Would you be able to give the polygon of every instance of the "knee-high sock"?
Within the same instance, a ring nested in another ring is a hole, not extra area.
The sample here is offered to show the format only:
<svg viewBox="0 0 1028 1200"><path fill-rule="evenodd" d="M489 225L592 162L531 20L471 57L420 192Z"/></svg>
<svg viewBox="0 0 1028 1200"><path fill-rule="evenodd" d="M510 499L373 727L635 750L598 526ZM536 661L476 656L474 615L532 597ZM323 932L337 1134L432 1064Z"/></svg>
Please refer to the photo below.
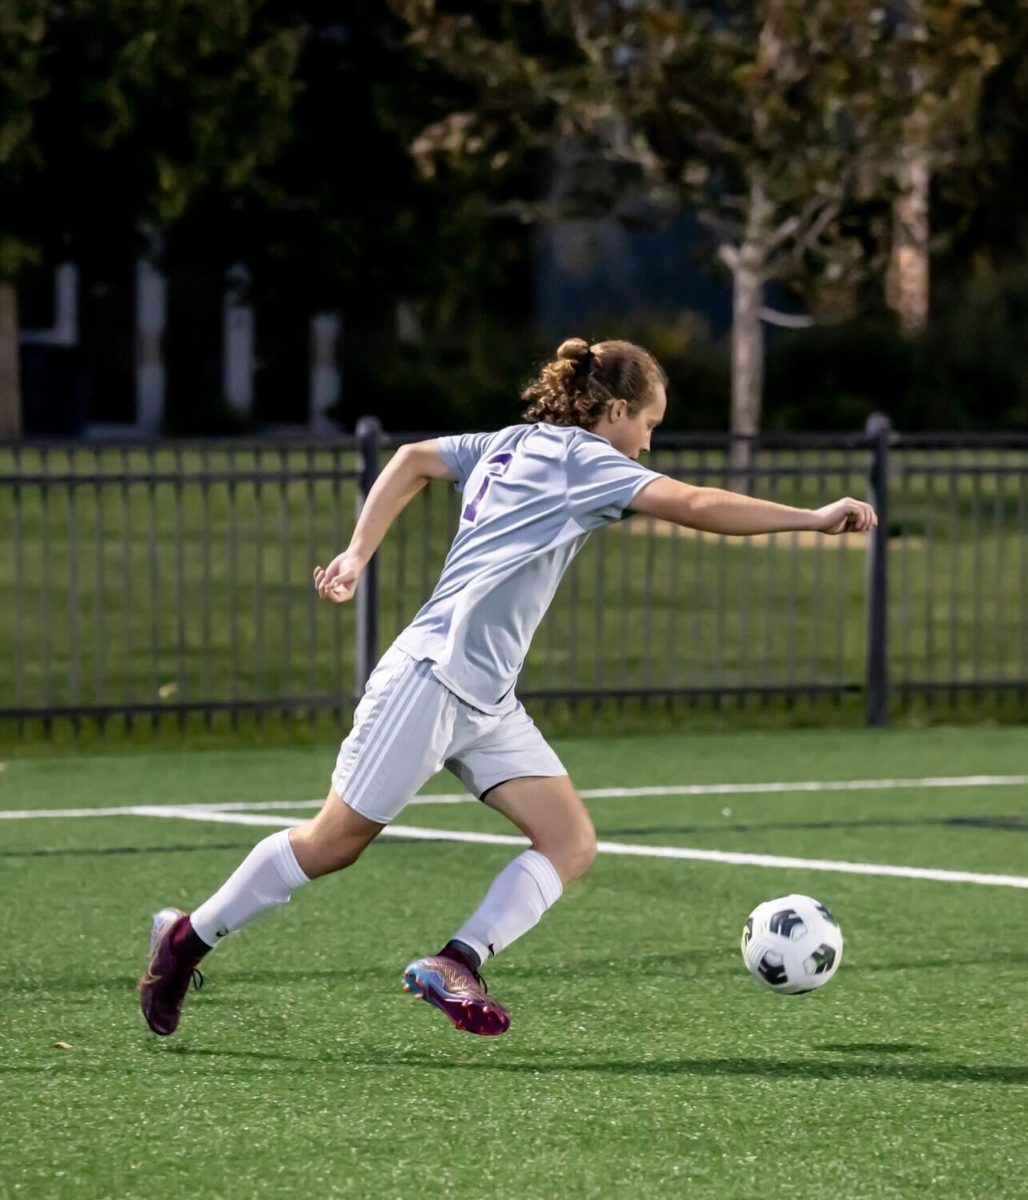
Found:
<svg viewBox="0 0 1028 1200"><path fill-rule="evenodd" d="M239 929L268 909L287 903L293 891L310 881L300 867L290 844L289 830L282 830L262 840L217 892L191 913L190 921L196 934L210 946L214 946L229 933Z"/></svg>
<svg viewBox="0 0 1028 1200"><path fill-rule="evenodd" d="M495 878L481 906L453 937L475 951L481 961L498 953L537 924L543 915L561 896L563 887L559 874L548 858L538 851L530 849L508 864Z"/></svg>

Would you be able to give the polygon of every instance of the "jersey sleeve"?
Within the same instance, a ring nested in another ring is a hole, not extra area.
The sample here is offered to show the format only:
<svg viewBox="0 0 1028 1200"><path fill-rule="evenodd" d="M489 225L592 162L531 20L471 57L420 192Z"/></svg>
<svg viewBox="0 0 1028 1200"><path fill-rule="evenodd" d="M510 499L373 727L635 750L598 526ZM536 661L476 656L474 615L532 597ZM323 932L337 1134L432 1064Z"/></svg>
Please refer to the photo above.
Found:
<svg viewBox="0 0 1028 1200"><path fill-rule="evenodd" d="M457 478L457 484L462 490L475 466L485 454L490 444L497 436L495 432L485 432L440 437L436 440L440 456Z"/></svg>
<svg viewBox="0 0 1028 1200"><path fill-rule="evenodd" d="M568 462L568 502L571 516L579 523L592 527L616 521L623 516L628 506L643 488L662 476L622 454L608 443L599 438L580 441L572 447Z"/></svg>

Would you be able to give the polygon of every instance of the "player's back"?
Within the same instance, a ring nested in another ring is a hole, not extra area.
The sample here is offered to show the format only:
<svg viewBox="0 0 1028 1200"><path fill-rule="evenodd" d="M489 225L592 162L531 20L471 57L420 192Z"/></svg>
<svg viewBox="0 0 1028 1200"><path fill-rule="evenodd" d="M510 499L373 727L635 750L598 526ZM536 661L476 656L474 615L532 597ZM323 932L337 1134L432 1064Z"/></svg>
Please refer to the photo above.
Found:
<svg viewBox="0 0 1028 1200"><path fill-rule="evenodd" d="M440 454L452 469L463 492L460 524L433 595L397 641L408 653L435 661L439 675L456 693L486 711L501 709L508 700L533 634L550 603L565 570L591 531L621 516L627 503L655 475L614 449L608 441L578 427L540 423L507 427L497 432L439 439Z"/></svg>

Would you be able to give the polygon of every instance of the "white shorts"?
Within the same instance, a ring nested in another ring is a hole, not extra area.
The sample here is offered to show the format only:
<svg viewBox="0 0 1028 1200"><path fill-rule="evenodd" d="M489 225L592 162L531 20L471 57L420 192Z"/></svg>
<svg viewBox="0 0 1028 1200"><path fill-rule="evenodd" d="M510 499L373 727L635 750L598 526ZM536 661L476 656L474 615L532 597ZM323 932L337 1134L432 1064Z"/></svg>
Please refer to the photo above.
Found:
<svg viewBox="0 0 1028 1200"><path fill-rule="evenodd" d="M520 703L511 712L500 715L484 713L461 700L434 677L431 661L417 661L395 646L386 653L372 673L354 715L353 729L341 746L331 781L335 790L353 810L380 824L392 821L427 780L445 765L477 798L507 780L532 776L566 776L566 769Z"/></svg>

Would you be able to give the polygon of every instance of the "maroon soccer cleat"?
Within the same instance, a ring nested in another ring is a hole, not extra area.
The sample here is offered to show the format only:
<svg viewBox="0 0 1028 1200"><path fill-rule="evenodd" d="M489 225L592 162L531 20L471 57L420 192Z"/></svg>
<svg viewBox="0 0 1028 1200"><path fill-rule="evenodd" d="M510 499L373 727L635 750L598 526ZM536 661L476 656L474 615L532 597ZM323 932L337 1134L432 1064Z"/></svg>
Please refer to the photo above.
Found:
<svg viewBox="0 0 1028 1200"><path fill-rule="evenodd" d="M178 1026L185 997L191 982L198 988L202 985L202 976L197 969L199 959L181 947L181 935L189 921L188 914L175 910L163 910L155 917L151 940L151 955L147 969L138 984L143 1015L152 1031L161 1036L167 1036L175 1032Z"/></svg>
<svg viewBox="0 0 1028 1200"><path fill-rule="evenodd" d="M404 990L417 998L426 1000L446 1015L459 1030L482 1036L497 1036L506 1032L510 1025L510 1015L504 1007L488 996L484 982L479 975L465 966L447 957L435 956L418 960L409 965L404 972Z"/></svg>

